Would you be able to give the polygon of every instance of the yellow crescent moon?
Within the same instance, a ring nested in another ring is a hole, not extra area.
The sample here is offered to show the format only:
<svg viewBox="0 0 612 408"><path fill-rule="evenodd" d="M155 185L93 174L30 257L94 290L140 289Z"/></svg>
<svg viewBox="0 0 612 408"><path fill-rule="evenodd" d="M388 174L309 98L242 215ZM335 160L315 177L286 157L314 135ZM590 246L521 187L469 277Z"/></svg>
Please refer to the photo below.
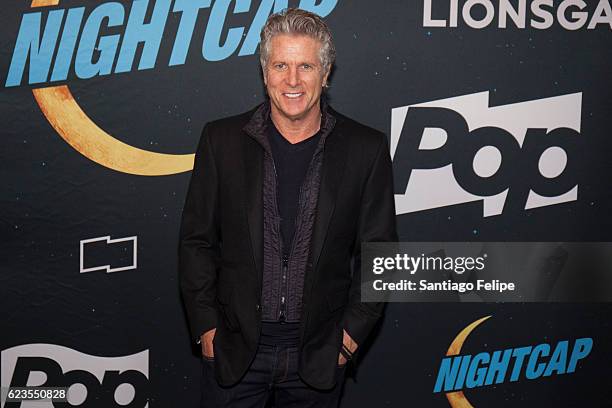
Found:
<svg viewBox="0 0 612 408"><path fill-rule="evenodd" d="M195 154L183 154L179 155L159 153L137 148L122 142L112 136L95 124L79 106L66 85L52 87L33 89L33 95L45 117L62 138L76 150L86 157L95 162L111 169L130 174L148 176L157 176L174 174L192 170ZM57 6L60 0L32 0L31 7Z"/></svg>
<svg viewBox="0 0 612 408"><path fill-rule="evenodd" d="M455 338L450 345L445 356L452 356L459 355L464 342L474 329L483 322L492 316L486 316L473 322L462 330ZM447 400L452 408L474 408L464 394L463 391L452 392L446 393Z"/></svg>

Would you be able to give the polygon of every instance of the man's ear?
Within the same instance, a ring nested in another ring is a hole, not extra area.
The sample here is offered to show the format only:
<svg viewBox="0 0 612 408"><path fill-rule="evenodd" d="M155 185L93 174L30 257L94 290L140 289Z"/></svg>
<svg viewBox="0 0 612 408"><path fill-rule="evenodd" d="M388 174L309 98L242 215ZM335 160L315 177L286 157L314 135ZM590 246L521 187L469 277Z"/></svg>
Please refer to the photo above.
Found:
<svg viewBox="0 0 612 408"><path fill-rule="evenodd" d="M325 74L324 74L322 82L322 86L325 88L327 85L328 78L331 70L329 68Z"/></svg>

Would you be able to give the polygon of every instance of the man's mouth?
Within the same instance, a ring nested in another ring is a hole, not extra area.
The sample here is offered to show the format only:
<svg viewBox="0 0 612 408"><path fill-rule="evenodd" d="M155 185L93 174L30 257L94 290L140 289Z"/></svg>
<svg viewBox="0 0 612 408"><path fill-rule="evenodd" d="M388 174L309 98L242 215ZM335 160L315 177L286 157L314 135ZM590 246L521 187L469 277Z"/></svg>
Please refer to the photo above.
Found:
<svg viewBox="0 0 612 408"><path fill-rule="evenodd" d="M283 93L283 95L291 99L299 98L301 96L305 94L303 93Z"/></svg>

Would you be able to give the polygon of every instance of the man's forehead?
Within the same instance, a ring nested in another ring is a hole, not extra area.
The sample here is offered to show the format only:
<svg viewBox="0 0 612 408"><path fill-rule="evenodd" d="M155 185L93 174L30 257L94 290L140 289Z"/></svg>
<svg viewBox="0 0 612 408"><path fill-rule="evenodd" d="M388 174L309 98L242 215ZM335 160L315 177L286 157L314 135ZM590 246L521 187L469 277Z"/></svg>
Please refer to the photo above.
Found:
<svg viewBox="0 0 612 408"><path fill-rule="evenodd" d="M279 51L285 51L294 52L303 51L307 49L311 49L317 52L322 48L322 44L318 39L303 35L279 34L273 36L270 42L270 52Z"/></svg>

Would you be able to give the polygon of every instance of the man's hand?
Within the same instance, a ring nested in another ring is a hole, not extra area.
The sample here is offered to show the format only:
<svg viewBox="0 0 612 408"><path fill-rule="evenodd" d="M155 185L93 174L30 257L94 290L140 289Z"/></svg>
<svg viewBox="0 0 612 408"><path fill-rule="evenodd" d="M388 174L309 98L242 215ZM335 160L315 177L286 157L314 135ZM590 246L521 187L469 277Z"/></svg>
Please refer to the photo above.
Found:
<svg viewBox="0 0 612 408"><path fill-rule="evenodd" d="M210 358L214 358L213 343L213 339L216 332L216 328L214 328L201 335L201 341L202 353L204 357Z"/></svg>
<svg viewBox="0 0 612 408"><path fill-rule="evenodd" d="M358 345L343 328L343 344L349 349L351 353L354 353L358 346ZM338 365L342 365L346 364L347 360L340 352L338 360Z"/></svg>

